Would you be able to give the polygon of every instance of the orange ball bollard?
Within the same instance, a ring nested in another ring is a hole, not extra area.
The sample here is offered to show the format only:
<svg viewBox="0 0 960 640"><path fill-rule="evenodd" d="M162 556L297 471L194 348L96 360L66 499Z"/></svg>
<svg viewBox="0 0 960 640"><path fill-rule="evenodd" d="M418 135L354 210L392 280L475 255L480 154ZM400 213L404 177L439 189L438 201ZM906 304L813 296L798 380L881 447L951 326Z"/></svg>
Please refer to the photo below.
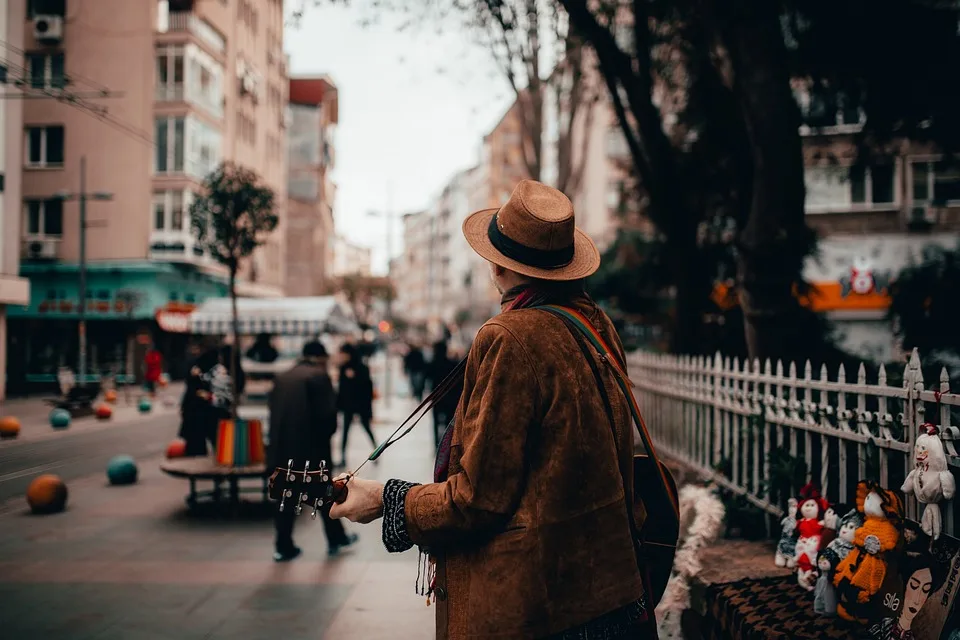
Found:
<svg viewBox="0 0 960 640"><path fill-rule="evenodd" d="M66 484L57 476L50 473L36 477L29 485L26 494L28 504L33 512L39 514L48 514L62 511L65 507L68 494Z"/></svg>
<svg viewBox="0 0 960 640"><path fill-rule="evenodd" d="M12 416L5 416L0 419L0 438L7 439L12 439L18 437L21 427L19 420Z"/></svg>
<svg viewBox="0 0 960 640"><path fill-rule="evenodd" d="M168 459L184 457L186 449L186 442L180 438L171 442L168 446L166 452L166 456Z"/></svg>
<svg viewBox="0 0 960 640"><path fill-rule="evenodd" d="M108 389L104 394L104 400L109 403L115 403L117 400L117 392L113 389Z"/></svg>
<svg viewBox="0 0 960 640"><path fill-rule="evenodd" d="M112 408L107 404L100 404L96 409L96 417L100 420L109 420L112 416Z"/></svg>

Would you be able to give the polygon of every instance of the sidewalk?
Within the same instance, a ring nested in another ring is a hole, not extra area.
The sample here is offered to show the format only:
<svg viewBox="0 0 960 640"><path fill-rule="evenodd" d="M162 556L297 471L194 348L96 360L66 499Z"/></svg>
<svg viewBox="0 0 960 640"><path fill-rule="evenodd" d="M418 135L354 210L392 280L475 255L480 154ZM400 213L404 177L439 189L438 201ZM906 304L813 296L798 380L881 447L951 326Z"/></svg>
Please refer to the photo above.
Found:
<svg viewBox="0 0 960 640"><path fill-rule="evenodd" d="M111 405L114 411L110 420L99 420L93 415L73 419L68 429L53 429L48 419L53 407L44 400L53 396L21 398L6 401L0 404L0 416L14 416L21 422L21 431L17 439L0 441L0 447L16 443L39 441L80 431L91 432L113 427L133 424L157 416L179 411L179 401L183 391L183 383L173 383L166 388L159 390L153 399L151 411L147 413L140 413L138 409L139 399L145 394L140 388L130 388L127 392L119 389L116 403Z"/></svg>
<svg viewBox="0 0 960 640"><path fill-rule="evenodd" d="M298 520L295 537L305 554L289 564L272 562L273 528L269 513L259 517L248 514L232 519L188 515L183 503L187 483L165 476L158 470L159 458L140 460L140 482L130 487L108 487L100 474L70 483L68 510L60 515L30 516L25 507L0 517L0 612L4 638L84 639L109 640L230 638L259 639L426 639L434 637L434 609L413 592L418 567L416 551L391 556L382 549L379 525L346 525L362 537L355 549L329 560L322 525L305 514ZM362 475L383 480L394 477L427 482L432 472L432 436L429 427L420 427L384 455L380 463L365 466ZM378 401L374 429L379 440L386 438L414 406L410 400L393 398L389 411ZM357 425L350 440L349 460L356 465L369 453L369 445Z"/></svg>

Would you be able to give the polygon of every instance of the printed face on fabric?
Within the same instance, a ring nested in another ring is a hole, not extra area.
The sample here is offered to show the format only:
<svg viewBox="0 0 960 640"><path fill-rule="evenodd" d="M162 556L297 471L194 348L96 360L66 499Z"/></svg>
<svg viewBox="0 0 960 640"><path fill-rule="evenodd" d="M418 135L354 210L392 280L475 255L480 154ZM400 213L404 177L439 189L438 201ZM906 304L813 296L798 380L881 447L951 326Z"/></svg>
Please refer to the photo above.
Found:
<svg viewBox="0 0 960 640"><path fill-rule="evenodd" d="M912 621L912 620L920 611L929 597L933 584L933 576L930 567L924 567L910 575L906 581L904 599L904 605L900 620L901 626Z"/></svg>

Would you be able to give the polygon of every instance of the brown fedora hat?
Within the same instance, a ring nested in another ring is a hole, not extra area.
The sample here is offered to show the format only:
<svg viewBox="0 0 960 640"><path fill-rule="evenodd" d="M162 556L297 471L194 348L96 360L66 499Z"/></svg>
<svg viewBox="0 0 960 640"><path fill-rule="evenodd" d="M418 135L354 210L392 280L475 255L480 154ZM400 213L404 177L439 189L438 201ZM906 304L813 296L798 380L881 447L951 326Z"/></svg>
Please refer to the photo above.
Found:
<svg viewBox="0 0 960 640"><path fill-rule="evenodd" d="M462 227L465 238L476 253L490 262L528 277L557 281L579 280L593 274L600 266L600 254L590 237L575 226L574 212L572 202L560 191L533 180L523 180L516 187L506 203L498 209L481 210L466 218Z"/></svg>

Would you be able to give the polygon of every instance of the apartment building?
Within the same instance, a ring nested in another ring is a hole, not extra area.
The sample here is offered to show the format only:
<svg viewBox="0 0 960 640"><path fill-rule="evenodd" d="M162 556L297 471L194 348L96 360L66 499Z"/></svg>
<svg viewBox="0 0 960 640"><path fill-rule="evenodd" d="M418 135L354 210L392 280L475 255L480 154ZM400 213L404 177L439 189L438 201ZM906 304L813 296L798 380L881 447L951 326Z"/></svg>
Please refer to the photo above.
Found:
<svg viewBox="0 0 960 640"><path fill-rule="evenodd" d="M224 160L253 169L276 194L281 226L241 269L239 288L242 295L273 296L283 292L285 264L282 258L285 239L287 63L282 51L283 17L281 0L96 0L30 0L20 24L25 51L19 65L26 100L18 152L23 168L22 188L23 226L20 238L21 273L31 279L30 305L10 308L10 330L19 336L16 357L25 369L17 374L19 384L51 382L59 366L76 367L78 309L85 305L90 368L93 372L133 370L134 350L152 340L164 351L175 374L186 344L182 323L171 322L207 297L226 293L225 270L195 244L189 221L189 207L206 174ZM83 190L89 195L86 208L87 300L79 301L80 224L78 199Z"/></svg>
<svg viewBox="0 0 960 640"><path fill-rule="evenodd" d="M352 275L370 276L372 272L372 248L359 245L348 240L342 236L336 235L334 241L334 256L332 274L335 278Z"/></svg>
<svg viewBox="0 0 960 640"><path fill-rule="evenodd" d="M19 276L19 261L21 218L21 178L23 163L21 140L23 135L22 126L23 100L0 100L0 147L3 151L0 155L0 402L5 398L7 362L7 308L13 305L28 305L30 298L29 280ZM18 0L0 0L0 31L9 51L22 49L25 4ZM19 341L19 336L10 336L14 340Z"/></svg>
<svg viewBox="0 0 960 640"><path fill-rule="evenodd" d="M338 121L338 88L328 76L291 78L289 84L288 202L286 232L286 294L290 296L311 296L323 294L330 287L335 257L334 201L336 188L331 176L335 163L335 132Z"/></svg>
<svg viewBox="0 0 960 640"><path fill-rule="evenodd" d="M397 294L393 307L394 313L416 327L425 329L434 297L433 281L430 277L430 270L432 259L433 218L428 210L403 214L402 221L403 252L391 263L391 271Z"/></svg>
<svg viewBox="0 0 960 640"><path fill-rule="evenodd" d="M897 356L897 346L886 315L891 302L886 285L911 261L920 261L926 248L933 246L955 248L960 240L960 170L942 162L942 156L933 147L907 140L894 141L871 166L857 166L854 135L863 127L864 115L856 109L843 109L842 102L826 97L811 97L802 83L795 83L795 92L803 117L802 134L805 171L807 223L819 234L818 255L808 259L803 276L817 288L812 303L833 321L844 347L866 358L889 360ZM613 240L624 207L636 207L635 198L624 192L632 165L628 149L608 100L604 98L589 130L582 121L575 134L587 137L586 144L574 144L574 149L587 163L580 192L573 197L579 225L603 247ZM636 209L628 210L643 230L652 233L654 228Z"/></svg>

